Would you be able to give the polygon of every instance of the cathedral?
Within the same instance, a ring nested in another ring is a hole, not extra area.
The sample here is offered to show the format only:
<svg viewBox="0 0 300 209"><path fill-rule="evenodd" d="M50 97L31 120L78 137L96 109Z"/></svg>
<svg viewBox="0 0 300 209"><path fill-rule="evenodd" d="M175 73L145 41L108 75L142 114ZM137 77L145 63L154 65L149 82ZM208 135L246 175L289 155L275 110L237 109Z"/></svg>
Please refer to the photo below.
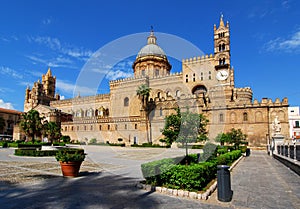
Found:
<svg viewBox="0 0 300 209"><path fill-rule="evenodd" d="M209 137L212 141L218 134L228 132L233 128L240 129L246 134L249 145L258 147L265 146L269 141L272 135L272 123L276 117L281 123L281 133L287 137L289 132L288 113L288 98L272 100L264 97L260 102L253 98L253 93L250 87L235 87L234 69L231 65L230 40L230 28L228 22L224 23L222 15L218 27L214 24L214 53L212 54L182 60L182 69L180 73L171 73L172 66L162 48L159 45L153 29L147 38L146 44L140 49L132 66L133 70L133 77L109 82L110 92L106 94L101 94L89 96L80 96L70 99L60 100L59 95L55 95L55 86L56 78L52 74L50 69L42 78L42 82L37 81L31 89L27 88L25 97L24 110L26 112L34 108L49 116L49 120L60 122L63 135L69 135L73 141L88 142L93 139L99 142L134 144L140 144L148 142L159 144L159 139L164 138L160 131L164 128L165 117L175 112L176 108L184 109L188 108L192 111L204 114L209 121L208 126ZM143 102L137 93L138 88L142 85L150 88L150 94L146 97L148 108L147 110Z"/></svg>

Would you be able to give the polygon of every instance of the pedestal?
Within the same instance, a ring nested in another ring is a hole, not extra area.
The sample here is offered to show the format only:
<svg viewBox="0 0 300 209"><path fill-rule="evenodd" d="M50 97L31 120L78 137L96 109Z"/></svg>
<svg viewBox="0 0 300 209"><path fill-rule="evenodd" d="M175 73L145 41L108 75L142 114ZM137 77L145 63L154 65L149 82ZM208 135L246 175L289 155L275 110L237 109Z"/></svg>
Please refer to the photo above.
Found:
<svg viewBox="0 0 300 209"><path fill-rule="evenodd" d="M278 154L278 152L277 145L279 144L283 144L284 140L284 136L283 135L278 133L279 134L274 134L272 137L272 149L271 156L273 152L274 153Z"/></svg>

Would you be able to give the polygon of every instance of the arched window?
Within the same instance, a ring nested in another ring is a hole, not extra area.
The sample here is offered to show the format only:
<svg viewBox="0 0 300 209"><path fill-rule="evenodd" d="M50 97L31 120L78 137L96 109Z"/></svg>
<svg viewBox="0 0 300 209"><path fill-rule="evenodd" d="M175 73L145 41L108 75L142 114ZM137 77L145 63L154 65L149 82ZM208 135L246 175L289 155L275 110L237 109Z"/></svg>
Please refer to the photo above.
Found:
<svg viewBox="0 0 300 209"><path fill-rule="evenodd" d="M74 129L72 125L71 127L71 131L75 130Z"/></svg>
<svg viewBox="0 0 300 209"><path fill-rule="evenodd" d="M161 93L159 91L157 94L158 99L159 98L161 98Z"/></svg>
<svg viewBox="0 0 300 209"><path fill-rule="evenodd" d="M135 129L137 129L137 124L135 124Z"/></svg>
<svg viewBox="0 0 300 209"><path fill-rule="evenodd" d="M180 90L177 90L175 95L177 96L175 97L180 97Z"/></svg>
<svg viewBox="0 0 300 209"><path fill-rule="evenodd" d="M101 131L102 130L102 126L100 124L99 126L99 130Z"/></svg>
<svg viewBox="0 0 300 209"><path fill-rule="evenodd" d="M161 106L159 114L161 116L163 116L163 110Z"/></svg>
<svg viewBox="0 0 300 209"><path fill-rule="evenodd" d="M203 72L201 72L201 81L203 81Z"/></svg>
<svg viewBox="0 0 300 209"><path fill-rule="evenodd" d="M225 44L223 42L222 47L222 51L226 50L225 49Z"/></svg>
<svg viewBox="0 0 300 209"><path fill-rule="evenodd" d="M222 112L219 116L219 122L224 122L224 116Z"/></svg>
<svg viewBox="0 0 300 209"><path fill-rule="evenodd" d="M193 82L195 82L195 72L193 75Z"/></svg>
<svg viewBox="0 0 300 209"><path fill-rule="evenodd" d="M245 111L243 114L243 121L248 121L248 115Z"/></svg>
<svg viewBox="0 0 300 209"><path fill-rule="evenodd" d="M159 76L159 70L157 68L155 71L155 76Z"/></svg>
<svg viewBox="0 0 300 209"><path fill-rule="evenodd" d="M91 124L90 129L91 130L93 130L93 126Z"/></svg>
<svg viewBox="0 0 300 209"><path fill-rule="evenodd" d="M188 83L188 75L186 73L186 83Z"/></svg>
<svg viewBox="0 0 300 209"><path fill-rule="evenodd" d="M107 129L110 130L110 125L109 126L108 124Z"/></svg>
<svg viewBox="0 0 300 209"><path fill-rule="evenodd" d="M209 79L210 81L212 77L211 76L211 71L209 71Z"/></svg>
<svg viewBox="0 0 300 209"><path fill-rule="evenodd" d="M124 100L124 106L129 106L129 98L127 96Z"/></svg>
<svg viewBox="0 0 300 209"><path fill-rule="evenodd" d="M115 130L118 130L118 125L116 123L115 128Z"/></svg>
<svg viewBox="0 0 300 209"><path fill-rule="evenodd" d="M222 51L222 48L220 43L219 47L219 51Z"/></svg>
<svg viewBox="0 0 300 209"><path fill-rule="evenodd" d="M227 63L224 62L226 61L224 57L223 59L223 65Z"/></svg>
<svg viewBox="0 0 300 209"><path fill-rule="evenodd" d="M127 129L127 125L126 123L124 128L125 128L126 131Z"/></svg>
<svg viewBox="0 0 300 209"><path fill-rule="evenodd" d="M65 128L65 131L67 131L67 125Z"/></svg>

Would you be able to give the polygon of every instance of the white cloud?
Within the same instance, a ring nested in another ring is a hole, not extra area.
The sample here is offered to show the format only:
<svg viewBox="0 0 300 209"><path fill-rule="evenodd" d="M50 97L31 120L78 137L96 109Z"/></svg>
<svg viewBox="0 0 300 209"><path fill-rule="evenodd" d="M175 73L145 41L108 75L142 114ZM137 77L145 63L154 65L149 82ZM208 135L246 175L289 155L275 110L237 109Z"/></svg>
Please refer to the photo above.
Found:
<svg viewBox="0 0 300 209"><path fill-rule="evenodd" d="M59 39L46 36L38 36L36 37L28 37L28 41L31 42L33 42L44 45L53 50L63 54L77 59L84 60L88 59L94 53L90 50L89 50L71 45L66 43L62 43Z"/></svg>
<svg viewBox="0 0 300 209"><path fill-rule="evenodd" d="M97 91L97 89L84 86L81 86L69 83L68 81L62 80L57 79L56 81L56 85L57 89L61 92L63 92L70 95L76 94L75 97L77 94L84 95L95 95L95 94ZM77 92L74 92L75 91Z"/></svg>
<svg viewBox="0 0 300 209"><path fill-rule="evenodd" d="M116 80L121 78L125 78L132 77L133 74L131 73L120 70L113 70L109 71L106 75L106 78L109 80Z"/></svg>
<svg viewBox="0 0 300 209"><path fill-rule="evenodd" d="M12 69L8 67L2 66L0 66L0 74L6 75L12 77L16 79L22 79L23 77L22 75L17 72L17 71Z"/></svg>
<svg viewBox="0 0 300 209"><path fill-rule="evenodd" d="M11 103L5 102L3 101L5 100L0 99L0 106L1 108L10 109L14 109L13 105Z"/></svg>
<svg viewBox="0 0 300 209"><path fill-rule="evenodd" d="M47 25L51 24L52 20L49 18L42 20L42 23L45 25Z"/></svg>
<svg viewBox="0 0 300 209"><path fill-rule="evenodd" d="M60 56L49 60L38 57L39 56L28 55L26 57L35 62L32 63L34 64L41 63L49 67L58 67L73 68L77 68L71 64L73 64L73 63L71 59Z"/></svg>
<svg viewBox="0 0 300 209"><path fill-rule="evenodd" d="M281 50L279 51L294 52L300 52L300 28L299 31L295 32L293 35L288 38L277 38L268 42L264 45L264 49L267 51L276 51Z"/></svg>

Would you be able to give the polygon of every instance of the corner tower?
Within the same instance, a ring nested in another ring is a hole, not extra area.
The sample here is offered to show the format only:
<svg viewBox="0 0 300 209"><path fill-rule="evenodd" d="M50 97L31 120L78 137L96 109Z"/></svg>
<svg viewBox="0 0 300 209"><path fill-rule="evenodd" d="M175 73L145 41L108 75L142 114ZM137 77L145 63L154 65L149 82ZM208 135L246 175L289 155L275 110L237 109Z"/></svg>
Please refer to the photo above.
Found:
<svg viewBox="0 0 300 209"><path fill-rule="evenodd" d="M50 68L49 67L47 72L46 75L42 75L42 82L45 95L49 97L54 97L55 95L55 91L56 77L51 75L53 74L52 73Z"/></svg>
<svg viewBox="0 0 300 209"><path fill-rule="evenodd" d="M139 52L132 66L134 71L134 77L153 77L162 76L170 74L171 66L164 51L158 46L156 42L157 39L154 33L152 29L147 39L147 45L142 48Z"/></svg>

